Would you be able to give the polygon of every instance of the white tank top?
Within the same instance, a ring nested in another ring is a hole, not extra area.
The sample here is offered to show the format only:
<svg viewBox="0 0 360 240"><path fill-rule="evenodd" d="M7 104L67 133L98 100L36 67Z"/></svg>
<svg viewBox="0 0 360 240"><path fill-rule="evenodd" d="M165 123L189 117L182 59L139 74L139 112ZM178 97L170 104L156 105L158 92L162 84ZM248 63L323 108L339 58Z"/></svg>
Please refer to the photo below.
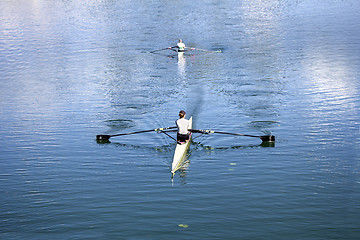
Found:
<svg viewBox="0 0 360 240"><path fill-rule="evenodd" d="M185 50L185 44L183 43L177 43L177 45L180 51L181 50Z"/></svg>
<svg viewBox="0 0 360 240"><path fill-rule="evenodd" d="M189 120L188 120L184 118L179 118L181 119L176 120L176 124L178 128L178 133L181 134L188 134L188 132Z"/></svg>

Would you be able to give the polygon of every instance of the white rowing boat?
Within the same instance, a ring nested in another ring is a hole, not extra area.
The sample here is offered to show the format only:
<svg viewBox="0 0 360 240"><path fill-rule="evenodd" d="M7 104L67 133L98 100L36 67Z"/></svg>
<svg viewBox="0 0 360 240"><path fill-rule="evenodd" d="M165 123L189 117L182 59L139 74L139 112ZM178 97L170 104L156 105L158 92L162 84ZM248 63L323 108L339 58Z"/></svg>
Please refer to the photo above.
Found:
<svg viewBox="0 0 360 240"><path fill-rule="evenodd" d="M186 142L182 144L177 143L175 150L175 151L172 164L172 168L171 173L174 175L177 170L182 166L183 162L185 159L186 153L189 147L191 139L191 136L189 140L189 141ZM190 117L189 122L189 129L193 128L192 127L192 117Z"/></svg>

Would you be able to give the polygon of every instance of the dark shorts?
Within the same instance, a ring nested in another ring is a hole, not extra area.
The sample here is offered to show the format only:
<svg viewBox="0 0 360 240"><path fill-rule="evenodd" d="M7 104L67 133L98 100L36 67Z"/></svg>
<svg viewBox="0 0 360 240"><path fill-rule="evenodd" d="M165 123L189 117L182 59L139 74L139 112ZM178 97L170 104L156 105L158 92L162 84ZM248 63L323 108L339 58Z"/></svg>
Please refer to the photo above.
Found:
<svg viewBox="0 0 360 240"><path fill-rule="evenodd" d="M190 139L191 133L187 134L179 134L178 132L177 137L177 141L182 142L184 142Z"/></svg>

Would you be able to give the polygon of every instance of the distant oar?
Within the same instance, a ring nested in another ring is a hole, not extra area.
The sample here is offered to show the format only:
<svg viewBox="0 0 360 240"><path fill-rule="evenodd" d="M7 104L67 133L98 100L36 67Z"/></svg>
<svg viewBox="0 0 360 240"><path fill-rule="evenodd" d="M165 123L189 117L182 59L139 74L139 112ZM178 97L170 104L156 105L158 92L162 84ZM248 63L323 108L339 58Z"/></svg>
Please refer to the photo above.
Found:
<svg viewBox="0 0 360 240"><path fill-rule="evenodd" d="M195 50L207 52L217 53L221 53L221 50L215 51L208 50L196 48L190 48L191 50Z"/></svg>
<svg viewBox="0 0 360 240"><path fill-rule="evenodd" d="M267 142L275 142L275 136L271 135L258 136L252 135L243 134L233 133L223 132L207 130L203 130L191 129L188 131L195 133L202 133L209 134L214 133L230 135L240 136L253 137L260 138L262 141Z"/></svg>
<svg viewBox="0 0 360 240"><path fill-rule="evenodd" d="M170 49L173 47L169 47L165 48L151 51L149 52L152 53L165 50Z"/></svg>
<svg viewBox="0 0 360 240"><path fill-rule="evenodd" d="M96 138L98 140L108 140L112 137L117 136L121 136L134 134L150 132L156 131L156 132L164 130L178 128L176 127L169 127L167 128L160 128L148 130L138 131L136 132L124 133L112 135L97 135Z"/></svg>

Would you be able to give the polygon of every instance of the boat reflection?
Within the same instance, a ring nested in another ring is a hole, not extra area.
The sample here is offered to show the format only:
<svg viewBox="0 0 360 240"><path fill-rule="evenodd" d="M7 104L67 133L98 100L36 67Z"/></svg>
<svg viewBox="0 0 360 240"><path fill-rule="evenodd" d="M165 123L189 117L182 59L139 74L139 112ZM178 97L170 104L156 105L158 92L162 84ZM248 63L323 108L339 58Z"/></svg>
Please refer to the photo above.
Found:
<svg viewBox="0 0 360 240"><path fill-rule="evenodd" d="M275 142L263 142L258 146L265 147L275 147Z"/></svg>
<svg viewBox="0 0 360 240"><path fill-rule="evenodd" d="M176 172L178 174L173 175L171 173L172 177L171 175L172 186L174 186L174 178L176 175L180 176L178 178L180 179L180 183L182 184L186 184L186 179L189 167L190 167L190 161L188 158Z"/></svg>
<svg viewBox="0 0 360 240"><path fill-rule="evenodd" d="M178 68L180 76L184 77L185 75L186 57L185 59L184 52L178 52Z"/></svg>

